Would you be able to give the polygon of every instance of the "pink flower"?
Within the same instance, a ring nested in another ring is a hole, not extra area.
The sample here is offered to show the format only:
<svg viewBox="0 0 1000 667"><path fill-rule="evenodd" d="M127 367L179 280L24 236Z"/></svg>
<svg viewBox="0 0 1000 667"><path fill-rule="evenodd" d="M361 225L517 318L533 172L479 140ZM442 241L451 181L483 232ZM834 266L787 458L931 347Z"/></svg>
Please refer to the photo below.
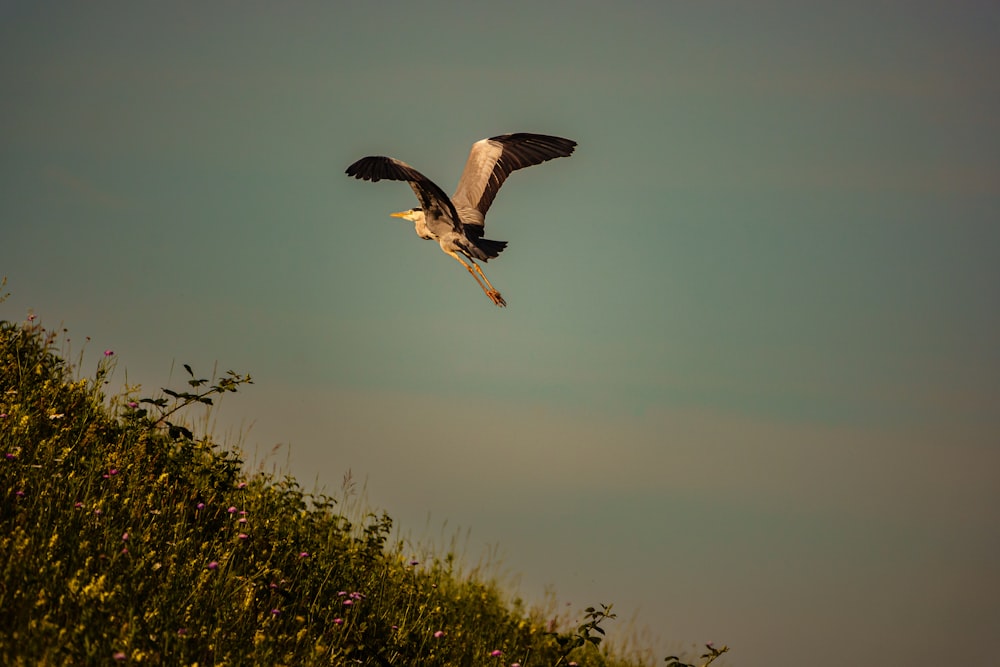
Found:
<svg viewBox="0 0 1000 667"><path fill-rule="evenodd" d="M307 552L303 551L298 554L298 556L300 559L304 558L308 558L310 554Z"/></svg>
<svg viewBox="0 0 1000 667"><path fill-rule="evenodd" d="M104 356L106 357L110 357L111 356L114 354L114 351L110 349L106 349L104 352Z"/></svg>
<svg viewBox="0 0 1000 667"><path fill-rule="evenodd" d="M122 539L123 541L127 541L129 539L129 535L126 531L124 534L123 532Z"/></svg>
<svg viewBox="0 0 1000 667"><path fill-rule="evenodd" d="M442 630L438 630L433 633L434 638L438 638L443 637L445 633Z"/></svg>
<svg viewBox="0 0 1000 667"><path fill-rule="evenodd" d="M234 506L230 506L227 510L227 512L231 514L237 512L237 508Z"/></svg>
<svg viewBox="0 0 1000 667"><path fill-rule="evenodd" d="M216 561L212 561L207 564L207 568L210 570L216 570L218 566L218 562Z"/></svg>
<svg viewBox="0 0 1000 667"><path fill-rule="evenodd" d="M503 654L501 650L492 650L489 655L492 657L499 657Z"/></svg>
<svg viewBox="0 0 1000 667"><path fill-rule="evenodd" d="M340 625L344 622L342 618L336 618L332 621L336 625Z"/></svg>
<svg viewBox="0 0 1000 667"><path fill-rule="evenodd" d="M248 535L244 533L240 533L239 535L238 533L238 538L242 540L246 540L248 537Z"/></svg>

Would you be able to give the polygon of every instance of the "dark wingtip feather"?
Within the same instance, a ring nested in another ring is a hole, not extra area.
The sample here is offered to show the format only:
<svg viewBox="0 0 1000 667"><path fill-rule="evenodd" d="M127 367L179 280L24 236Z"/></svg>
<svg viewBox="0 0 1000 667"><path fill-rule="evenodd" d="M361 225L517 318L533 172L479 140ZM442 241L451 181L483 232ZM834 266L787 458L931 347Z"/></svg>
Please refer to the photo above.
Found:
<svg viewBox="0 0 1000 667"><path fill-rule="evenodd" d="M555 136L530 133L514 133L496 136L489 139L507 145L516 145L519 149L551 156L545 160L559 157L570 157L578 144L573 140Z"/></svg>
<svg viewBox="0 0 1000 667"><path fill-rule="evenodd" d="M362 180L376 182L386 177L386 171L385 166L388 159L382 156L367 156L350 165L345 171L346 175Z"/></svg>

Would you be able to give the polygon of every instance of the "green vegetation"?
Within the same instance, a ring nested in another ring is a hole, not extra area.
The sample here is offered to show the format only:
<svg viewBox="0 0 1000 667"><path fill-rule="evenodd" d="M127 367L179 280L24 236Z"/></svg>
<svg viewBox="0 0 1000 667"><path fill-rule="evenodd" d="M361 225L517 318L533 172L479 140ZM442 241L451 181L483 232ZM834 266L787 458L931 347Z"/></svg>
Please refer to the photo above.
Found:
<svg viewBox="0 0 1000 667"><path fill-rule="evenodd" d="M454 552L416 560L404 540L392 540L392 521L386 514L367 511L357 502L304 492L293 478L247 472L238 452L229 451L181 420L187 409L243 388L252 378L231 371L216 381L199 378L189 366L186 389L144 399L129 390L109 398L103 394L116 358L107 350L93 379L80 379L55 349L56 335L30 320L22 324L0 322L0 615L0 663L10 665L148 664L153 665L513 665L633 665L641 662L608 654L602 622L615 618L610 606L586 609L584 623L575 627L546 609L529 608L506 595L494 579L462 571ZM726 650L709 647L708 662ZM672 656L667 665L684 665Z"/></svg>

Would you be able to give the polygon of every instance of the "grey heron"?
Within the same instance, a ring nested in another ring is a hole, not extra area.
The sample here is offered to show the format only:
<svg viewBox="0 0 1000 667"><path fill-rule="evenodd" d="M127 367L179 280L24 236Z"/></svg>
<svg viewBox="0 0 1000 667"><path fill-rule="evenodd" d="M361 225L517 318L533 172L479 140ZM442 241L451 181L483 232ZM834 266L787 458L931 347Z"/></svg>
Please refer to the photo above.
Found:
<svg viewBox="0 0 1000 667"><path fill-rule="evenodd" d="M486 213L503 183L513 171L560 157L570 157L576 146L576 142L565 138L529 133L513 133L480 140L473 144L465 167L454 195L450 199L439 186L409 165L399 160L384 156L370 156L362 158L348 167L345 174L360 179L375 182L383 179L408 182L421 206L390 215L414 222L416 234L424 239L437 241L443 252L460 262L469 272L493 303L503 308L507 303L489 281L475 260L485 262L498 256L508 243L483 238Z"/></svg>

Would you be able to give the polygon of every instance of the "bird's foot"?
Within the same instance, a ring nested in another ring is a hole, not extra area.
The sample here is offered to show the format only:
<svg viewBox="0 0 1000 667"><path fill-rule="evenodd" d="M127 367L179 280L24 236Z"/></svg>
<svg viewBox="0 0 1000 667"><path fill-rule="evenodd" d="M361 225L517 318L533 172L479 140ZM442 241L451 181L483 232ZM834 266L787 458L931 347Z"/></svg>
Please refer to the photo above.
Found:
<svg viewBox="0 0 1000 667"><path fill-rule="evenodd" d="M491 300L493 303L499 307L504 307L507 305L506 302L498 291L494 290L490 290L485 293Z"/></svg>

